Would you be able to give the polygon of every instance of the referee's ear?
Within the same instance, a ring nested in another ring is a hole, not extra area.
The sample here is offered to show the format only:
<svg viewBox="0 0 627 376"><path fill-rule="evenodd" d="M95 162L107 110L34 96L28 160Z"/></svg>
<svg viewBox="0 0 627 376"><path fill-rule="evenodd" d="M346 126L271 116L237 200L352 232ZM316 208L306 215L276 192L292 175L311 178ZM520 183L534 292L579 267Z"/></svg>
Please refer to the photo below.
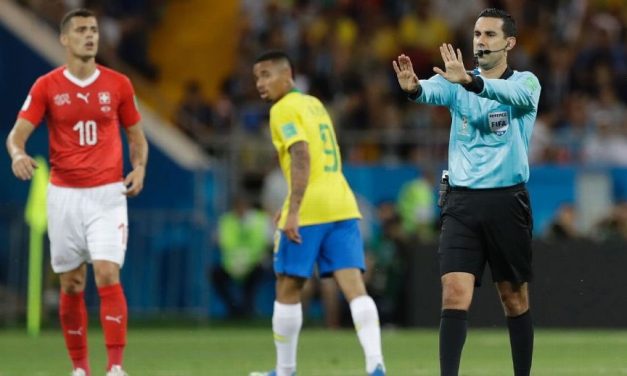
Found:
<svg viewBox="0 0 627 376"><path fill-rule="evenodd" d="M516 37L515 37L511 36L513 37L508 37L506 40L506 45L505 47L506 51L509 51L513 49L513 48L516 44Z"/></svg>

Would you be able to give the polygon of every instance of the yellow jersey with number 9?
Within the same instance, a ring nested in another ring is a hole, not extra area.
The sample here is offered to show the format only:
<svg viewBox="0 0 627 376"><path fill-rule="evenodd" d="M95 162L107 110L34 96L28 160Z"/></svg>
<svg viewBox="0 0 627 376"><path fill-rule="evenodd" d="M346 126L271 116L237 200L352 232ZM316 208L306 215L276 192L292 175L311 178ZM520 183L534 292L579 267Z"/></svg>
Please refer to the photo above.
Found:
<svg viewBox="0 0 627 376"><path fill-rule="evenodd" d="M278 154L281 167L288 184L288 195L284 203L278 228L283 228L286 219L291 191L291 156L288 149L294 144L302 141L307 143L310 156L310 174L307 187L302 201L299 213L299 226L325 223L357 218L361 218L355 197L342 172L341 157L332 122L328 113L322 103L316 98L294 90L290 92L273 105L270 111L270 124L272 140Z"/></svg>

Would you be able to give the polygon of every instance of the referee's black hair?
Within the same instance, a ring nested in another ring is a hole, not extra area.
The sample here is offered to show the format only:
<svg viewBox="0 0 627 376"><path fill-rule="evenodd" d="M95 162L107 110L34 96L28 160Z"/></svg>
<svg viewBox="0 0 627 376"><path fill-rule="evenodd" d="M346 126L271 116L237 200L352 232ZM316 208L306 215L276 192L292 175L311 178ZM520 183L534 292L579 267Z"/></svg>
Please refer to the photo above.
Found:
<svg viewBox="0 0 627 376"><path fill-rule="evenodd" d="M499 18L503 20L503 25L502 27L505 37L517 37L517 30L515 22L511 15L505 11L500 9L494 8L487 8L482 11L477 18L484 17Z"/></svg>
<svg viewBox="0 0 627 376"><path fill-rule="evenodd" d="M60 30L62 34L65 30L71 19L75 17L86 17L84 18L92 17L96 17L95 13L88 9L84 8L80 8L69 11L65 14L62 19L60 23Z"/></svg>
<svg viewBox="0 0 627 376"><path fill-rule="evenodd" d="M293 62L290 58L284 51L280 50L270 50L264 52L256 58L255 63L266 61L285 61L288 63L292 73L292 78L294 78L295 71Z"/></svg>

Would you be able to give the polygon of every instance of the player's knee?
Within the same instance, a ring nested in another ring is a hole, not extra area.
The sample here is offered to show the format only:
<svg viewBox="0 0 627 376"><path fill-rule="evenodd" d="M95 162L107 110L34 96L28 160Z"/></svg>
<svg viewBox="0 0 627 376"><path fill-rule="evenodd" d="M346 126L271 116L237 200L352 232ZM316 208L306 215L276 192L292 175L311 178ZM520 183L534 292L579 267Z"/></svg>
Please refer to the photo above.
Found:
<svg viewBox="0 0 627 376"><path fill-rule="evenodd" d="M444 297L442 301L442 308L445 309L451 309L468 310L470 307L470 299L467 299L463 297Z"/></svg>
<svg viewBox="0 0 627 376"><path fill-rule="evenodd" d="M527 297L521 294L513 293L506 293L501 295L501 302L503 306L506 316L512 317L517 316L526 312L529 308L528 301Z"/></svg>
<svg viewBox="0 0 627 376"><path fill-rule="evenodd" d="M280 303L287 304L298 304L301 300L301 293L305 284L306 280L302 278L291 277L285 276L279 276L277 280L276 289L276 298Z"/></svg>
<svg viewBox="0 0 627 376"><path fill-rule="evenodd" d="M362 296L367 295L367 291L364 283L362 275L360 270L356 269L341 269L341 270L334 272L334 277L338 285L346 299L349 302L358 297Z"/></svg>
<svg viewBox="0 0 627 376"><path fill-rule="evenodd" d="M472 288L469 288L463 284L455 283L445 283L443 286L443 297L450 299L462 299L472 295Z"/></svg>
<svg viewBox="0 0 627 376"><path fill-rule="evenodd" d="M443 287L442 302L443 308L450 309L460 309L467 310L470 306L472 298L472 289L469 289L464 286L460 284L445 284Z"/></svg>
<svg viewBox="0 0 627 376"><path fill-rule="evenodd" d="M113 285L119 283L119 266L113 262L103 261L95 261L93 265L94 265L94 272L96 283L98 287Z"/></svg>
<svg viewBox="0 0 627 376"><path fill-rule="evenodd" d="M366 296L368 295L364 285L362 284L354 284L356 285L343 286L342 291L347 301L350 302L355 299L362 296Z"/></svg>
<svg viewBox="0 0 627 376"><path fill-rule="evenodd" d="M105 271L107 272L100 273L96 275L96 283L98 287L113 285L119 283L119 277L118 273L110 271Z"/></svg>
<svg viewBox="0 0 627 376"><path fill-rule="evenodd" d="M67 276L61 279L61 289L65 294L72 295L77 294L83 291L85 287L85 278L77 275L73 275L71 276Z"/></svg>
<svg viewBox="0 0 627 376"><path fill-rule="evenodd" d="M106 286L113 285L119 283L119 272L116 270L105 268L106 269L97 270L95 273L95 277L97 286L101 287L102 286Z"/></svg>

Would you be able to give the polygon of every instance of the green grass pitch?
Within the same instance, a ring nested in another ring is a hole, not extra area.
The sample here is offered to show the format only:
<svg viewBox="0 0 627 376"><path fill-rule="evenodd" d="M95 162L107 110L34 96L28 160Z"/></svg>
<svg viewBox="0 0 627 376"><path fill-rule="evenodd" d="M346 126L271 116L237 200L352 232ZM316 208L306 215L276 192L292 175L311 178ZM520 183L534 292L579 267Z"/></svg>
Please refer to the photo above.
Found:
<svg viewBox="0 0 627 376"><path fill-rule="evenodd" d="M162 329L130 328L125 364L130 376L185 376L189 375L246 376L252 370L267 370L274 365L274 348L269 328L219 328L201 327ZM536 331L536 341L533 376L564 376L627 375L627 331L605 330L541 330ZM69 375L69 365L59 330L45 330L39 338L29 338L21 331L0 329L0 376L38 376ZM354 332L350 330L329 331L317 328L312 329L304 328L299 344L298 376L343 376L364 375L362 354ZM416 330L383 330L383 345L389 376L438 375L437 331L432 329ZM508 337L505 329L476 329L470 328L463 356L461 376L489 376L512 375ZM96 324L91 326L89 340L93 375L104 375L105 355L102 334Z"/></svg>

